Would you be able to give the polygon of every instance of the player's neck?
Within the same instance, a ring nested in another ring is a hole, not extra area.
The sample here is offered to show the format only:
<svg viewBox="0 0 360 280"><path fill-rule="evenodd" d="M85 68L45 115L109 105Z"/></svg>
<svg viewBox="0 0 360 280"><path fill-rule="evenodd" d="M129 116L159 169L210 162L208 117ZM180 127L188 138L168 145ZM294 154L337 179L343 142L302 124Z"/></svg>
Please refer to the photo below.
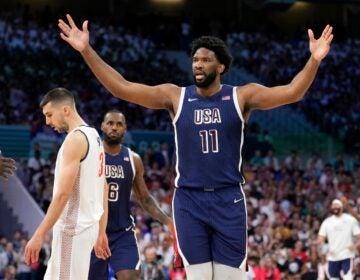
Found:
<svg viewBox="0 0 360 280"><path fill-rule="evenodd" d="M108 144L104 141L103 140L104 148L105 152L108 154L112 155L116 155L120 153L122 146L121 144L114 145L110 145Z"/></svg>
<svg viewBox="0 0 360 280"><path fill-rule="evenodd" d="M198 94L205 97L209 97L214 95L220 91L222 87L222 84L219 82L215 82L205 88L196 87L196 90Z"/></svg>
<svg viewBox="0 0 360 280"><path fill-rule="evenodd" d="M68 128L69 126L68 132L69 132L78 127L83 125L87 125L85 121L78 115L76 116L75 116L68 120Z"/></svg>

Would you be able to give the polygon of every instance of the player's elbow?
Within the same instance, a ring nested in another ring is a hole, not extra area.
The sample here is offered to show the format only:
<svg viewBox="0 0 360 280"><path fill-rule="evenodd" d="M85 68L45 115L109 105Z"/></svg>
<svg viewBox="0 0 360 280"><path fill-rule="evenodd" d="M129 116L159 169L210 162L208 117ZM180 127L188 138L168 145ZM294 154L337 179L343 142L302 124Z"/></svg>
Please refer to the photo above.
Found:
<svg viewBox="0 0 360 280"><path fill-rule="evenodd" d="M59 191L54 198L55 199L59 201L60 202L67 202L70 198L72 194L72 191Z"/></svg>
<svg viewBox="0 0 360 280"><path fill-rule="evenodd" d="M307 88L300 87L293 85L290 84L290 85L287 90L288 90L288 94L290 103L293 103L301 101L305 95Z"/></svg>

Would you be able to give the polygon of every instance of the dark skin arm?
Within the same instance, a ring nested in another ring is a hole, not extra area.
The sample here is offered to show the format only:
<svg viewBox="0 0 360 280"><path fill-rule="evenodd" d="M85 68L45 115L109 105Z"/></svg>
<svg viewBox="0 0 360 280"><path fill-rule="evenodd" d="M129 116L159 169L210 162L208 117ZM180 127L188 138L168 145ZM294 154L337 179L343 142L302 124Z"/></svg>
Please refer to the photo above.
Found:
<svg viewBox="0 0 360 280"><path fill-rule="evenodd" d="M251 83L237 88L238 99L241 110L246 120L249 118L251 111L256 109L265 110L300 101L304 96L314 80L320 64L322 60L326 57L330 49L330 45L333 39L332 29L331 25L327 25L318 39L315 39L312 30L308 30L309 40L309 47L311 55L305 66L292 80L290 84L272 87L266 87L259 84Z"/></svg>
<svg viewBox="0 0 360 280"><path fill-rule="evenodd" d="M142 207L153 219L157 220L161 223L168 226L171 228L172 223L172 219L166 215L164 211L160 207L153 197L152 197L147 188L144 179L144 167L141 159L137 153L133 153L134 157L134 163L136 172L133 184L133 190L136 198L139 203Z"/></svg>
<svg viewBox="0 0 360 280"><path fill-rule="evenodd" d="M97 78L110 93L119 98L148 108L157 109L167 109L172 114L174 114L174 103L177 108L177 104L180 94L180 88L172 84L163 84L154 86L150 86L138 83L134 83L126 80L122 75L104 61L92 48L89 43L88 21L84 21L82 25L82 29L79 29L70 15L66 15L67 21L59 20L58 25L62 32L60 35L63 40L67 42L76 50L80 52L80 53L91 70Z"/></svg>

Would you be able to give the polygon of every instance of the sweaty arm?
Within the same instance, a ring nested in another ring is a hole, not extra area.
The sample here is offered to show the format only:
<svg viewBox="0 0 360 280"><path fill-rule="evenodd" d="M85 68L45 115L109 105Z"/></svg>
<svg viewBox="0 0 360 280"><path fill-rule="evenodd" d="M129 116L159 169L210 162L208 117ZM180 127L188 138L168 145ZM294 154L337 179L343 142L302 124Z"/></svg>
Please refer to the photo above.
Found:
<svg viewBox="0 0 360 280"><path fill-rule="evenodd" d="M327 55L330 50L330 45L333 38L332 27L327 25L324 29L321 36L317 39L315 39L312 30L308 29L309 41L309 47L311 55L305 66L292 80L289 84L280 86L268 87L253 83L246 85L237 89L238 100L240 107L247 117L251 110L258 109L270 109L278 107L282 105L289 104L301 100L311 85L314 79L321 62Z"/></svg>
<svg viewBox="0 0 360 280"><path fill-rule="evenodd" d="M84 21L81 30L77 27L70 15L66 15L68 21L66 22L60 19L58 25L62 32L60 35L63 40L67 42L76 50L80 52L80 53L91 70L103 86L111 93L115 96L124 100L135 103L148 108L155 109L164 109L173 110L174 104L176 104L180 94L180 88L172 84L165 84L154 86L149 86L137 83L133 83L128 81L118 72L101 59L98 54L94 51L89 42L88 21Z"/></svg>
<svg viewBox="0 0 360 280"><path fill-rule="evenodd" d="M288 85L277 86L273 87L266 87L255 83L251 83L237 89L238 100L240 104L244 104L244 110L245 112L256 109L261 109L263 110L275 108L280 106L296 102L301 100L312 83L318 70L320 63L311 57L310 58L305 66L293 79Z"/></svg>
<svg viewBox="0 0 360 280"><path fill-rule="evenodd" d="M142 207L153 219L157 220L161 223L168 226L172 226L172 219L168 217L165 213L156 202L149 192L146 186L144 179L144 167L141 159L137 153L133 153L134 162L136 171L135 178L133 184L133 189L135 196Z"/></svg>
<svg viewBox="0 0 360 280"><path fill-rule="evenodd" d="M84 135L80 132L77 131L70 134L64 143L63 154L63 164L59 172L58 178L56 179L59 183L57 191L54 195L45 216L43 220L28 243L25 250L25 262L29 264L38 260L38 255L42 246L45 237L48 232L56 222L60 216L65 206L72 194L74 186L79 170L81 161L86 155L88 147L88 143Z"/></svg>

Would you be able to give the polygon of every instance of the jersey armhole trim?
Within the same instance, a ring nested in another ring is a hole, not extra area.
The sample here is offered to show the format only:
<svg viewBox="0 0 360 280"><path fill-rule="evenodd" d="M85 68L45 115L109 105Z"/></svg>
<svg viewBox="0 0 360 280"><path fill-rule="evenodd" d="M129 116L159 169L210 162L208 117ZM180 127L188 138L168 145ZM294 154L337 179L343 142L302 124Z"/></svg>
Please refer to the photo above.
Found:
<svg viewBox="0 0 360 280"><path fill-rule="evenodd" d="M74 132L78 131L82 133L85 137L86 140L88 144L87 146L87 150L85 156L79 161L82 162L83 162L86 158L89 152L89 148L90 144L87 136L82 130L78 129L77 129L75 130L74 131Z"/></svg>
<svg viewBox="0 0 360 280"><path fill-rule="evenodd" d="M134 181L136 175L136 171L134 161L134 156L132 150L130 148L126 148L128 149L128 152L130 160L131 167L133 172L133 176L132 181ZM122 147L124 147L123 145Z"/></svg>
<svg viewBox="0 0 360 280"><path fill-rule="evenodd" d="M238 103L237 94L237 90L236 92L237 87L233 87L233 94L232 92L233 97L233 101L237 112L242 122L245 124L245 122L240 108Z"/></svg>
<svg viewBox="0 0 360 280"><path fill-rule="evenodd" d="M183 104L184 98L186 87L182 87L181 90L179 101L179 102L176 114L174 117L173 121L171 122L174 124L176 123L181 113L182 108Z"/></svg>

